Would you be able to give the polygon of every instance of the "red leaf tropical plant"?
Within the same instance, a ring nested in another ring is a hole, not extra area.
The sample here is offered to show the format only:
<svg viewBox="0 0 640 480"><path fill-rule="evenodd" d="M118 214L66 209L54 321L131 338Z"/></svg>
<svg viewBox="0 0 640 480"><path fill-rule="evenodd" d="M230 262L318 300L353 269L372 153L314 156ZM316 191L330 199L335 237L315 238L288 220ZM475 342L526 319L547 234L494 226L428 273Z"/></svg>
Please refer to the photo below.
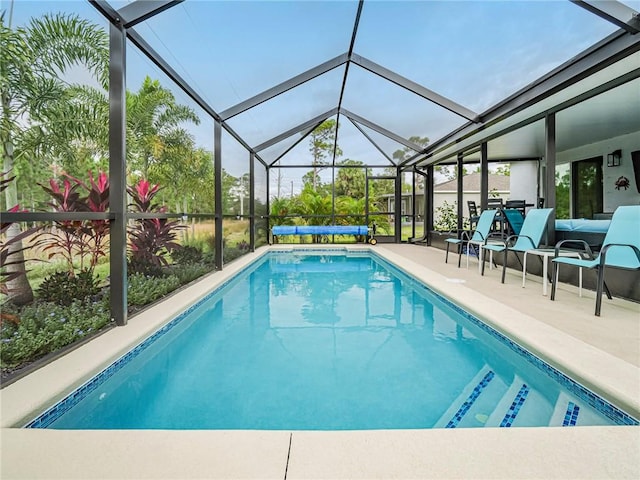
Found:
<svg viewBox="0 0 640 480"><path fill-rule="evenodd" d="M134 203L130 206L134 206L139 212L151 212L160 208L158 205L152 203L154 198L160 189L159 183L151 187L149 181L142 179L133 187L128 187L127 189L131 196Z"/></svg>
<svg viewBox="0 0 640 480"><path fill-rule="evenodd" d="M177 232L184 227L179 222L161 218L154 218L150 219L139 219L128 229L129 237L129 243L131 254L129 264L129 268L132 273L141 273L149 275L160 275L162 266L168 265L166 255L177 249L182 248L176 241ZM133 202L130 206L140 213L166 213L167 208L154 203L154 198L161 189L158 184L151 186L147 180L142 179L134 186L126 187Z"/></svg>
<svg viewBox="0 0 640 480"><path fill-rule="evenodd" d="M66 262L69 275L74 276L74 258L79 260L81 270L87 269L92 272L100 258L106 255L106 244L109 232L109 222L105 219L97 220L63 220L54 222L54 226L48 228L39 237L39 244L48 255L49 260L57 255L63 257ZM76 178L65 175L61 183L54 179L50 179L49 186L41 185L44 190L53 198L47 205L57 212L107 212L109 207L109 179L105 172L99 172L97 182L89 171L89 186Z"/></svg>
<svg viewBox="0 0 640 480"><path fill-rule="evenodd" d="M109 191L110 185L108 175L104 172L99 172L97 181L94 181L92 172L89 171L90 187L83 184L83 188L89 193L86 201L89 211L100 213L107 212L109 208ZM106 256L106 251L105 247L109 236L109 220L104 219L90 220L92 236L92 248L90 268L94 269L100 257Z"/></svg>

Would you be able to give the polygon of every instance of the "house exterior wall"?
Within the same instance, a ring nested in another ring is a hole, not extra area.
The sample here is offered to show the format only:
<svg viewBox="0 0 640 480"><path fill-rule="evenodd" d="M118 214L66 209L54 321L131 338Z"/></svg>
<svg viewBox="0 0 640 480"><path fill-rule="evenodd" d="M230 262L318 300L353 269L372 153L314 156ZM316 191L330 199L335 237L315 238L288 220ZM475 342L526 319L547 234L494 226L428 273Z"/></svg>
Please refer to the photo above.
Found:
<svg viewBox="0 0 640 480"><path fill-rule="evenodd" d="M635 205L640 204L640 195L635 179L630 152L640 150L640 131L629 134L628 134L557 153L557 163L563 163L581 160L598 156L602 156L603 162L603 206L604 212L613 212L620 205ZM607 167L607 154L619 149L623 151L620 166L614 167ZM622 188L616 189L615 183L622 175L629 180L630 186L626 189Z"/></svg>
<svg viewBox="0 0 640 480"><path fill-rule="evenodd" d="M434 209L437 217L438 208L443 206L446 201L449 205L453 205L457 203L457 192L445 191L434 191ZM480 208L481 196L479 191L463 191L463 217L468 218L469 216L469 212L467 204L468 201L475 201L476 205ZM503 198L506 202L510 197L510 191L496 191L491 194Z"/></svg>
<svg viewBox="0 0 640 480"><path fill-rule="evenodd" d="M510 193L509 198L515 200L525 200L526 203L536 205L538 196L538 161L519 161L510 163Z"/></svg>

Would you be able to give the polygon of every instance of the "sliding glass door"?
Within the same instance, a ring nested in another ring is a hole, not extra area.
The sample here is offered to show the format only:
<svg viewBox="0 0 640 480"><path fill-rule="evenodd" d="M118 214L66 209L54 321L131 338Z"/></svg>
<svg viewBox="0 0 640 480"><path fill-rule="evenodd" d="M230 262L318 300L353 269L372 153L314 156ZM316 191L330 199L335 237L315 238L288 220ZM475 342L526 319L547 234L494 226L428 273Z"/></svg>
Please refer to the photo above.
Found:
<svg viewBox="0 0 640 480"><path fill-rule="evenodd" d="M595 213L599 213L603 211L603 185L602 156L589 159L583 160L572 163L571 173L572 181L572 204L573 218L585 218L592 219Z"/></svg>

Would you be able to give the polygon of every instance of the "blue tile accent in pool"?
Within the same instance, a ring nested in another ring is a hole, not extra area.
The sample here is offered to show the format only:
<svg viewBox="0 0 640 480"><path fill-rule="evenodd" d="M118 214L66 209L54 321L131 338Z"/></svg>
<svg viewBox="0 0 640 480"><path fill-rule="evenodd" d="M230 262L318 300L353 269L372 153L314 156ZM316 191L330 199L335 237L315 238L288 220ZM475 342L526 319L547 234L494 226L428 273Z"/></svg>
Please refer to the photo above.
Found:
<svg viewBox="0 0 640 480"><path fill-rule="evenodd" d="M495 374L493 371L489 371L473 390L467 399L461 406L455 414L453 418L448 422L445 428L455 428L459 423L488 384L494 378Z"/></svg>
<svg viewBox="0 0 640 480"><path fill-rule="evenodd" d="M266 257L265 255L251 264L243 268L223 282L213 291L193 304L135 347L77 389L72 392L66 397L27 424L24 428L46 428L85 397L137 356L159 338L177 325L193 311L228 285L239 276L256 268Z"/></svg>
<svg viewBox="0 0 640 480"><path fill-rule="evenodd" d="M123 356L118 359L98 374L27 424L24 428L45 428L80 401L144 350L152 343L179 323L194 310L219 292L238 277L256 268L267 259L270 253L290 253L335 254L339 251L347 255L356 255L369 254L373 259L392 271L415 288L436 296L451 308L525 358L531 363L561 384L579 398L583 400L616 423L624 425L640 425L638 420L619 409L529 352L525 349L445 297L432 290L426 285L391 263L372 250L328 249L304 248L298 249L286 248L271 250L240 270L223 282L214 290L189 307Z"/></svg>
<svg viewBox="0 0 640 480"><path fill-rule="evenodd" d="M616 423L622 425L640 425L639 420L619 409L607 401L536 356L521 346L448 299L434 291L423 283L379 255L375 251L371 251L371 255L377 261L394 272L417 289L436 296L451 308L489 334L523 357L530 363L564 386L568 390L582 400Z"/></svg>
<svg viewBox="0 0 640 480"><path fill-rule="evenodd" d="M580 407L572 402L568 402L568 406L565 415L562 426L575 426L578 418L579 412Z"/></svg>
<svg viewBox="0 0 640 480"><path fill-rule="evenodd" d="M517 416L520 410L526 399L529 392L529 387L525 384L523 384L515 398L512 403L507 413L500 424L500 427L511 427Z"/></svg>

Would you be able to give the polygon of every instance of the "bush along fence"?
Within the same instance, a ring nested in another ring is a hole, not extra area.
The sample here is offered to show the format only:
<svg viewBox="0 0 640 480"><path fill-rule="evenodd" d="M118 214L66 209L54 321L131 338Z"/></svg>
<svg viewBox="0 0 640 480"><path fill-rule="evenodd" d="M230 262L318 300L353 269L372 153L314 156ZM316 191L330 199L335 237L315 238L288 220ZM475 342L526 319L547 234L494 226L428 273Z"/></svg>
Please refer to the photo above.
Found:
<svg viewBox="0 0 640 480"><path fill-rule="evenodd" d="M108 327L110 323L108 288L108 254L109 220L61 220L20 231L18 225L6 222L1 224L0 241L1 278L0 289L2 300L0 366L5 377L26 364ZM183 227L180 222L166 219L137 219L128 226L128 294L129 308L132 312L159 299L179 287L213 270L214 255L210 242L195 241L193 245L179 245L178 236ZM65 175L60 179L51 179L47 185L40 185L50 198L46 205L50 212L109 212L109 177L101 171L95 177L90 171L87 182ZM141 213L164 213L167 209L156 201L161 188L143 179L127 188L132 202L130 206L133 211ZM12 286L19 277L31 289L31 283L38 285L28 301L14 301ZM26 250L39 254L31 271L26 270L23 254ZM0 178L0 192L15 178L5 171ZM10 212L25 211L16 205L9 208Z"/></svg>

